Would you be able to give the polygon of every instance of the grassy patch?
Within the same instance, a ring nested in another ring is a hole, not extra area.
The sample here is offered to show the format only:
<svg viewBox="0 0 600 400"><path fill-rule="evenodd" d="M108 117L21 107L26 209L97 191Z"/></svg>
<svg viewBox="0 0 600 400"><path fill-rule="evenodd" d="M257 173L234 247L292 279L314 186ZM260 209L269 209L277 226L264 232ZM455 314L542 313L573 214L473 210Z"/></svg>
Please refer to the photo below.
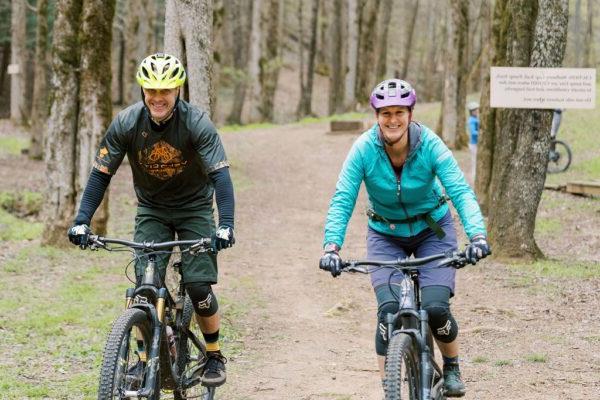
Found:
<svg viewBox="0 0 600 400"><path fill-rule="evenodd" d="M600 344L600 335L590 335L592 336L587 336L583 338L585 340L591 343L593 343Z"/></svg>
<svg viewBox="0 0 600 400"><path fill-rule="evenodd" d="M4 137L0 137L0 154L20 155L22 150L29 146L29 139L20 137L8 136Z"/></svg>
<svg viewBox="0 0 600 400"><path fill-rule="evenodd" d="M548 360L548 356L545 354L539 354L536 353L532 354L525 356L525 360L534 363L546 363Z"/></svg>
<svg viewBox="0 0 600 400"><path fill-rule="evenodd" d="M511 268L540 277L553 278L585 279L592 278L596 278L600 277L600 263L576 261L551 260L547 260L540 260L530 264L512 264Z"/></svg>
<svg viewBox="0 0 600 400"><path fill-rule="evenodd" d="M17 218L6 211L0 208L0 240L6 241L21 240L31 240L37 238L42 234L43 224L39 223L34 223Z"/></svg>
<svg viewBox="0 0 600 400"><path fill-rule="evenodd" d="M38 215L41 210L43 202L43 196L41 193L28 191L16 192L0 192L0 208L18 216Z"/></svg>
<svg viewBox="0 0 600 400"><path fill-rule="evenodd" d="M473 364L474 363L486 363L490 360L487 357L483 356L477 356L472 359Z"/></svg>
<svg viewBox="0 0 600 400"><path fill-rule="evenodd" d="M577 166L576 171L580 171L587 175L591 177L596 177L596 181L600 175L600 156L583 162Z"/></svg>
<svg viewBox="0 0 600 400"><path fill-rule="evenodd" d="M562 229L562 223L559 219L551 218L537 218L535 228L536 233L545 235L552 234L558 232Z"/></svg>
<svg viewBox="0 0 600 400"><path fill-rule="evenodd" d="M508 360L498 360L494 362L494 365L500 367L511 366L513 365L512 361Z"/></svg>

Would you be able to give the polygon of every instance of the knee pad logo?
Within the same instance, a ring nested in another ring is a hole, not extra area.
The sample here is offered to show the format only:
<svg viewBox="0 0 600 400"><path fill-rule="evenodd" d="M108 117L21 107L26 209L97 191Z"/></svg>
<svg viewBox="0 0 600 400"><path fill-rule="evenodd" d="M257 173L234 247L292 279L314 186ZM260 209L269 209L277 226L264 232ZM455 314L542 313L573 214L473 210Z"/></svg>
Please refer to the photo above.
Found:
<svg viewBox="0 0 600 400"><path fill-rule="evenodd" d="M387 342L387 328L385 324L381 323L380 322L378 326L379 328L379 333L381 336L384 342Z"/></svg>
<svg viewBox="0 0 600 400"><path fill-rule="evenodd" d="M206 299L198 302L198 308L201 309L209 309L212 301L212 294L209 293Z"/></svg>
<svg viewBox="0 0 600 400"><path fill-rule="evenodd" d="M441 336L446 336L450 335L451 327L452 329L452 324L450 320L447 320L446 324L442 327L437 329L437 334Z"/></svg>

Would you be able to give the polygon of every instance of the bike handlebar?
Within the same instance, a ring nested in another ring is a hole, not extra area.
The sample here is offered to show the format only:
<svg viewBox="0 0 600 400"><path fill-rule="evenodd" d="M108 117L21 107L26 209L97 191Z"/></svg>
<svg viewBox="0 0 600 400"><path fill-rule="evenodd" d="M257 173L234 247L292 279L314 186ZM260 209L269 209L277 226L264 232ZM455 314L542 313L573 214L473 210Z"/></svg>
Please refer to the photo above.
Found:
<svg viewBox="0 0 600 400"><path fill-rule="evenodd" d="M108 249L106 245L109 244L116 244L126 246L131 248L149 252L172 249L172 247L184 245L189 245L189 250L191 253L212 252L216 252L212 245L212 242L210 238L203 238L192 240L182 240L162 242L136 242L127 240L107 238L96 235L89 235L90 246L92 249L101 248Z"/></svg>
<svg viewBox="0 0 600 400"><path fill-rule="evenodd" d="M450 251L420 258L398 258L397 260L389 261L361 260L350 260L342 261L343 266L342 271L347 272L355 272L369 274L369 269L360 266L373 266L383 268L392 268L403 271L416 270L420 266L424 265L432 261L439 260L443 260L435 267L438 268L449 266L458 269L462 268L468 263L464 251L460 252L456 251Z"/></svg>

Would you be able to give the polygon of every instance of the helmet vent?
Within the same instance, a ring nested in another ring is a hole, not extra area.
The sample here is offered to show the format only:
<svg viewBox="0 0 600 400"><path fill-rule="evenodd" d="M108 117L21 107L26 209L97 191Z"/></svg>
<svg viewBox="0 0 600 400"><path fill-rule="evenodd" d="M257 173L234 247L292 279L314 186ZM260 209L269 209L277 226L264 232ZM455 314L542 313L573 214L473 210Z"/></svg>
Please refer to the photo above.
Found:
<svg viewBox="0 0 600 400"><path fill-rule="evenodd" d="M171 73L170 78L175 78L179 73L180 69L178 68L177 68Z"/></svg>
<svg viewBox="0 0 600 400"><path fill-rule="evenodd" d="M145 68L145 67L141 69L145 78L150 79L150 78L147 68Z"/></svg>
<svg viewBox="0 0 600 400"><path fill-rule="evenodd" d="M378 93L374 95L380 100L383 100L385 97L382 95Z"/></svg>

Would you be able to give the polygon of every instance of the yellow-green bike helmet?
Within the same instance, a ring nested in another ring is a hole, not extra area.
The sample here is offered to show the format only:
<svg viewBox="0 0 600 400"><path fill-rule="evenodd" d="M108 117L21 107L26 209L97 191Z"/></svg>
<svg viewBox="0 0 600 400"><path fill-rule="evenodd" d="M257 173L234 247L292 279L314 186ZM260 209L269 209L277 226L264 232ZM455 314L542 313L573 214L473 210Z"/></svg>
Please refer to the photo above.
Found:
<svg viewBox="0 0 600 400"><path fill-rule="evenodd" d="M182 64L176 57L163 53L156 53L145 58L141 63L136 74L136 78L141 87L145 89L171 89L179 87L185 82L186 76L185 70Z"/></svg>

